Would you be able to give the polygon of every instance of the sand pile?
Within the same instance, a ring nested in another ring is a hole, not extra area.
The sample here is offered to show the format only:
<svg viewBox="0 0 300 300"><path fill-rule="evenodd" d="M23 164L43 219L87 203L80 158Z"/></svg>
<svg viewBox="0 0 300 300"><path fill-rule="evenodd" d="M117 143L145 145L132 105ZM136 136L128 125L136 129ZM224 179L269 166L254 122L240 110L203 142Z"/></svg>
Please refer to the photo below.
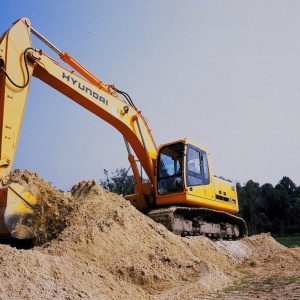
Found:
<svg viewBox="0 0 300 300"><path fill-rule="evenodd" d="M35 174L26 171L14 174L14 180L25 179L32 192L42 193L45 203L51 203L48 213L53 209L57 214L55 220L62 218L62 226L56 226L55 235L44 233L49 242L29 250L18 250L9 246L0 245L1 264L0 299L156 299L205 299L213 299L212 293L231 285L245 277L258 276L273 276L278 270L289 271L286 276L293 276L300 272L300 252L298 248L288 249L278 244L267 234L244 239L240 241L225 241L213 242L204 237L194 237L182 238L170 232L161 225L156 223L139 212L121 197L103 190L93 181L83 182L73 187L71 196L67 196L56 191Z"/></svg>

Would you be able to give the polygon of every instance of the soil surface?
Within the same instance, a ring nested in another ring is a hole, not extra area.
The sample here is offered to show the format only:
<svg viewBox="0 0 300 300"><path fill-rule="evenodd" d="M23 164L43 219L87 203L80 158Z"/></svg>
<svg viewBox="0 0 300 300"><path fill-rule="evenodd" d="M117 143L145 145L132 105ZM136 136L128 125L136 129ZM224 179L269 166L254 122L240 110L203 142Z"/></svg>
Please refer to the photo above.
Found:
<svg viewBox="0 0 300 300"><path fill-rule="evenodd" d="M29 250L15 248L9 245L0 244L0 258L1 262L0 275L0 299L154 299L158 300L177 299L300 299L300 247L287 248L278 243L267 233L242 239L238 241L212 241L205 237L179 237L139 212L122 197L105 191L93 181L84 181L74 186L71 193L61 193L34 173L26 171L22 172L17 170L11 174L11 182L23 183L31 193L36 195L40 202L39 218L35 246Z"/></svg>

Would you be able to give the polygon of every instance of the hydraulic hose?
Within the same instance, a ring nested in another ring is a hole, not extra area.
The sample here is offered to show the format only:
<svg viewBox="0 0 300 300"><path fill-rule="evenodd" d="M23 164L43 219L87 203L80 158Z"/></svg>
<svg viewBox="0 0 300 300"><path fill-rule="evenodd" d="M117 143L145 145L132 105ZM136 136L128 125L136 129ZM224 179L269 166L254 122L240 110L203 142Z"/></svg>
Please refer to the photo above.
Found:
<svg viewBox="0 0 300 300"><path fill-rule="evenodd" d="M15 86L19 88L25 88L29 83L30 78L29 74L28 65L26 59L26 54L28 50L32 50L36 51L37 50L31 47L27 47L29 48L26 48L23 54L25 67L27 76L27 79L24 85L19 85L14 82L10 77L2 65L0 68L4 73L10 82Z"/></svg>
<svg viewBox="0 0 300 300"><path fill-rule="evenodd" d="M114 88L115 91L120 94L123 95L129 104L136 109L137 109L134 104L130 96L126 92L122 91L118 90L120 89Z"/></svg>

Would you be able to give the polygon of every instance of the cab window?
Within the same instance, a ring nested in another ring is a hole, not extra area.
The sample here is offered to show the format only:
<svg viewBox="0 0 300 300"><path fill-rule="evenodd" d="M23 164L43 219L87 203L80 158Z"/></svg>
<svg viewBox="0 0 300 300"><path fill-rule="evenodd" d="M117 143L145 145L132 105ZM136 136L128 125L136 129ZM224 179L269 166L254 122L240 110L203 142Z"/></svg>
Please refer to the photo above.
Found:
<svg viewBox="0 0 300 300"><path fill-rule="evenodd" d="M187 164L186 168L187 176L187 185L190 186L200 185L204 185L209 183L209 173L206 153L202 150L195 147L191 145L190 144L188 148L187 159Z"/></svg>
<svg viewBox="0 0 300 300"><path fill-rule="evenodd" d="M172 144L164 147L160 150L158 158L158 192L160 195L165 194L179 192L183 192L183 181L182 164L184 149L184 145L181 143L175 143L177 144Z"/></svg>

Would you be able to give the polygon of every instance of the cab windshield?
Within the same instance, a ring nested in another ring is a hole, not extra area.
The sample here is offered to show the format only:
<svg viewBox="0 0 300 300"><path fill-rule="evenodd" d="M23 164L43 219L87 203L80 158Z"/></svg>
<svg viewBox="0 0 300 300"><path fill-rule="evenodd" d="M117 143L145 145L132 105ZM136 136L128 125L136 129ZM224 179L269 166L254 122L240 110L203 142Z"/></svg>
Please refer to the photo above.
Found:
<svg viewBox="0 0 300 300"><path fill-rule="evenodd" d="M159 153L158 162L158 192L160 195L165 194L179 192L183 191L183 181L182 164L184 149L184 143L177 143L175 144L169 145L162 148Z"/></svg>

